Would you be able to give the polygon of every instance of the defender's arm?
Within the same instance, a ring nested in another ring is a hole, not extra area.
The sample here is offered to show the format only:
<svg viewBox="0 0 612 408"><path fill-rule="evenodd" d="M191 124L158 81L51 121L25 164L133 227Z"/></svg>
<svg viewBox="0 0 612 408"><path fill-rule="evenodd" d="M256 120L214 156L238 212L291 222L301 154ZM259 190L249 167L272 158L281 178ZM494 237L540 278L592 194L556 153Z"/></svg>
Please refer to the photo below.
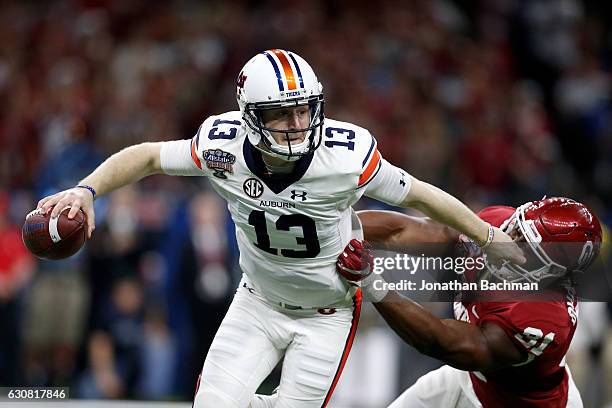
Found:
<svg viewBox="0 0 612 408"><path fill-rule="evenodd" d="M390 291L382 302L374 303L375 307L395 332L406 342L422 353L442 361L458 369L474 371L485 371L505 367L525 361L525 356L512 342L502 328L492 323L487 323L479 327L465 322L449 319L441 319L433 315L416 303L394 291Z"/></svg>
<svg viewBox="0 0 612 408"><path fill-rule="evenodd" d="M410 253L421 253L431 256L439 256L451 253L459 238L459 233L451 228L426 217L416 217L392 211L366 210L357 213L362 225L365 239L371 243L374 247Z"/></svg>

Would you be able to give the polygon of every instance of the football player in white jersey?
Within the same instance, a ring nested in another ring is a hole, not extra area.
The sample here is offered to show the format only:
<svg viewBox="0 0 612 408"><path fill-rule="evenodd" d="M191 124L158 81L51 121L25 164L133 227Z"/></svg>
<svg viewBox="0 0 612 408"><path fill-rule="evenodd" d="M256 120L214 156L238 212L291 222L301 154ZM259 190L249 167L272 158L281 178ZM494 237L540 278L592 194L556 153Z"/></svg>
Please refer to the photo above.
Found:
<svg viewBox="0 0 612 408"><path fill-rule="evenodd" d="M359 317L361 292L341 279L335 272L336 259L353 236L359 234L352 227L351 207L363 194L393 205L417 208L431 217L464 233L486 248L490 260L524 262L523 254L505 233L483 221L457 199L430 185L416 179L382 158L374 138L367 130L353 124L325 118L322 86L308 63L294 52L276 49L260 53L247 62L238 76L237 97L240 110L206 118L193 139L135 145L114 154L76 187L43 199L37 205L57 216L63 208L70 205L69 218L82 208L87 216L90 235L94 227L93 196L104 194L154 173L190 176L207 176L215 189L226 201L236 228L243 279L206 357L194 400L194 407L264 407L265 402L253 397L258 387L284 355L282 375L275 406L296 408L325 407L330 399L349 352Z"/></svg>

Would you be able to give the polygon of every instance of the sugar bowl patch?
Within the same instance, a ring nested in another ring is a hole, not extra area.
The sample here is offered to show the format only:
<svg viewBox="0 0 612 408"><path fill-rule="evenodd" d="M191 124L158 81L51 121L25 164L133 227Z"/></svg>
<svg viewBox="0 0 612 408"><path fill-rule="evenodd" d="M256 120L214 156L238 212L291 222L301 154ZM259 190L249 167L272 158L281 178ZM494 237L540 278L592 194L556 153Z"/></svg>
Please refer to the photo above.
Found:
<svg viewBox="0 0 612 408"><path fill-rule="evenodd" d="M214 171L213 175L219 178L223 179L227 179L226 172L233 174L233 166L236 160L236 156L228 152L224 151L220 149L210 149L203 151L203 158L206 163L207 167Z"/></svg>

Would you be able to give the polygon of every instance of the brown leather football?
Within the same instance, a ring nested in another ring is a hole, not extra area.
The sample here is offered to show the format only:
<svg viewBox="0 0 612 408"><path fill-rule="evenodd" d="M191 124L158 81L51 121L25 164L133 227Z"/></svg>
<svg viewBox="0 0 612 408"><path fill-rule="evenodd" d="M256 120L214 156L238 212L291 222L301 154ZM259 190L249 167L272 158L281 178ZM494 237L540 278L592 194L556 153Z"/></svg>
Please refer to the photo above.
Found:
<svg viewBox="0 0 612 408"><path fill-rule="evenodd" d="M27 215L22 230L22 238L25 245L33 255L39 258L52 260L63 259L74 255L85 243L87 236L87 224L85 215L82 210L79 210L73 219L68 219L69 207L66 207L56 219L50 219L51 209L46 213L39 209L31 212Z"/></svg>

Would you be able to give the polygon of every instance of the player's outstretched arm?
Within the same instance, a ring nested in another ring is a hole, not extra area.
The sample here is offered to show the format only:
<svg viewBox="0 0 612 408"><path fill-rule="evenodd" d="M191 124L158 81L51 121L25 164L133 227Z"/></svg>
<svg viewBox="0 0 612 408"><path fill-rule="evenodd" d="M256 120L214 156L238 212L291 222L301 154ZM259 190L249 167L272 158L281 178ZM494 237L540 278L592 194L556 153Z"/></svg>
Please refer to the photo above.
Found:
<svg viewBox="0 0 612 408"><path fill-rule="evenodd" d="M459 233L448 226L437 222L427 217L416 217L392 211L367 210L357 212L363 228L364 237L373 247L401 252L419 254L425 254L429 256L443 256L452 253L459 238Z"/></svg>
<svg viewBox="0 0 612 408"><path fill-rule="evenodd" d="M105 194L149 175L161 172L160 155L161 143L141 143L124 149L110 157L79 183L79 185L89 186L99 195ZM37 208L47 211L53 207L51 217L58 216L65 207L71 206L68 217L73 218L79 209L83 210L87 218L88 226L88 234L89 238L95 227L95 216L93 206L94 193L85 188L79 188L75 187L44 198L39 201Z"/></svg>
<svg viewBox="0 0 612 408"><path fill-rule="evenodd" d="M460 201L451 195L432 185L412 177L411 187L401 206L416 208L435 220L445 224L464 234L483 247L490 263L498 265L503 259L518 264L522 264L526 261L520 249L507 234L497 227L492 227L481 219L472 211Z"/></svg>
<svg viewBox="0 0 612 408"><path fill-rule="evenodd" d="M525 361L526 357L512 342L502 328L493 323L486 323L480 327L465 322L448 319L441 319L433 315L416 303L394 291L390 291L382 302L374 303L375 307L395 332L406 342L416 348L419 352L440 360L447 364L462 370L479 371L485 371L505 367Z"/></svg>

